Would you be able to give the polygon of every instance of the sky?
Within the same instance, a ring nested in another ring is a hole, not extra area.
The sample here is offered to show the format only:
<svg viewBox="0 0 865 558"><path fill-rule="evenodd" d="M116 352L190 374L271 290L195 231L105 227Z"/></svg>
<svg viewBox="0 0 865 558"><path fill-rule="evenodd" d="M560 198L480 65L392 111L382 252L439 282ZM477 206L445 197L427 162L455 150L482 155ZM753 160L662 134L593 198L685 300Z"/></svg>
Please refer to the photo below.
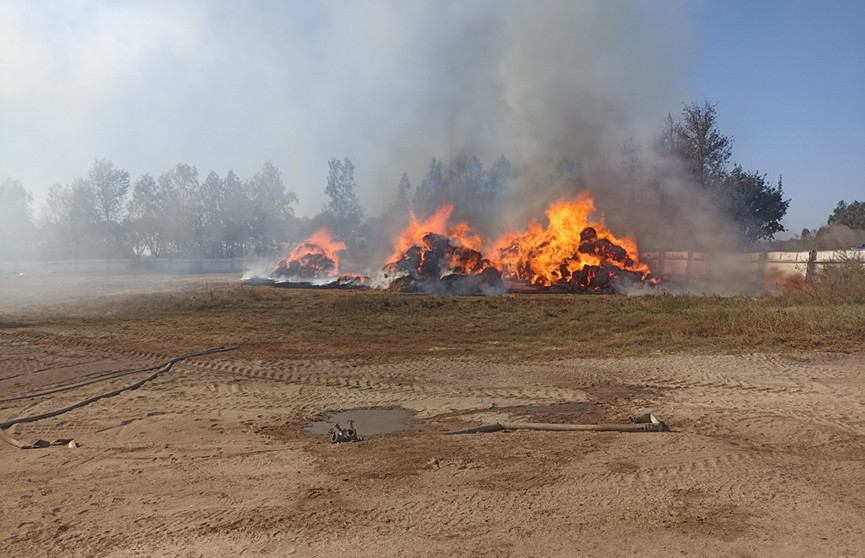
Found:
<svg viewBox="0 0 865 558"><path fill-rule="evenodd" d="M19 179L33 195L36 216L50 187L86 174L94 159L106 158L130 172L133 181L144 173L157 175L180 163L196 165L202 178L211 170L249 178L269 159L281 170L288 189L299 194L299 215L313 215L321 209L329 157L351 157L356 166L360 196L371 215L385 209L404 170L417 186L430 159L472 152L489 162L500 153L526 168L548 156L574 152L590 158L630 138L648 139L667 113L678 114L687 101L715 103L721 131L734 139L732 161L776 180L781 176L790 205L784 223L790 234L823 225L837 202L865 199L865 1L804 1L678 0L668 2L536 0L423 1L358 0L353 2L309 1L84 1L0 0L0 174Z"/></svg>
<svg viewBox="0 0 865 558"><path fill-rule="evenodd" d="M694 99L708 99L717 105L721 130L734 138L732 160L747 168L760 170L770 177L783 177L783 189L791 201L784 224L792 234L824 225L838 201L865 201L865 2L836 0L818 1L721 0L695 4L693 24L698 36L695 67L685 76Z"/></svg>

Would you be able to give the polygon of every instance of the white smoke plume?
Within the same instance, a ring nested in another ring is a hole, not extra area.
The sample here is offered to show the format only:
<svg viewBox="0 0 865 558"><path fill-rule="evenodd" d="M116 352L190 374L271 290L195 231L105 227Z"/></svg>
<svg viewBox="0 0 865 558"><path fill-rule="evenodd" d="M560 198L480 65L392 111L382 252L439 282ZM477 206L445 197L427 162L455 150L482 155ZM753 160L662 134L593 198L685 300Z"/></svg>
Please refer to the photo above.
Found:
<svg viewBox="0 0 865 558"><path fill-rule="evenodd" d="M157 175L180 162L196 165L202 177L210 170L250 176L268 159L282 170L287 187L300 195L299 215L316 213L321 207L328 158L350 156L356 165L361 198L371 215L383 211L394 197L400 174L406 170L417 188L432 157L447 161L462 155L477 155L488 164L500 154L509 157L520 176L501 219L501 228L522 227L530 217L541 217L548 202L576 187L593 188L609 222L659 243L695 230L686 221L715 233L717 228L707 227L700 196L669 167L663 172L665 193L690 209L661 231L657 212L647 211L656 200L640 199L651 185L642 166L630 176L621 160L623 145L646 146L668 112L676 113L690 94L681 85L695 41L689 30L687 2L577 1L563 0L505 1L362 0L354 2L172 2L56 3L11 1L0 6L0 71L13 79L0 80L0 106L16 108L0 114L0 172L21 179L39 205L51 184L71 182L98 157L109 158L136 178L146 172ZM566 187L552 177L555 163L566 156L579 164L580 178ZM639 165L649 165L647 152Z"/></svg>

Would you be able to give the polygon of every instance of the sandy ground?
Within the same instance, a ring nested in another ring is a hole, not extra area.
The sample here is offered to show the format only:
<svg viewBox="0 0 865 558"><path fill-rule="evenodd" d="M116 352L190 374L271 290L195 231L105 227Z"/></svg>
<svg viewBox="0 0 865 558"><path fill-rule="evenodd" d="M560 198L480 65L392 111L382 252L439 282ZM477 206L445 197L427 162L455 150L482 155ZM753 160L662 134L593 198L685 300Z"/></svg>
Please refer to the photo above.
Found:
<svg viewBox="0 0 865 558"><path fill-rule="evenodd" d="M9 432L20 440L74 438L82 447L20 450L1 443L0 556L24 556L862 556L865 545L865 360L862 355L661 356L632 359L571 360L525 364L494 364L474 359L428 358L394 364L240 358L231 352L183 361L151 383L54 418L13 427ZM147 354L93 343L72 324L0 328L0 421L45 412L130 383L151 373L142 371L80 387L70 385L113 371L149 367L176 355L160 345ZM399 407L413 413L409 431L371 437L360 443L334 445L304 432L304 424L334 410ZM492 421L613 422L648 410L665 419L675 432L662 434L584 433L521 431L445 437L444 432ZM62 387L69 388L36 398L16 397Z"/></svg>

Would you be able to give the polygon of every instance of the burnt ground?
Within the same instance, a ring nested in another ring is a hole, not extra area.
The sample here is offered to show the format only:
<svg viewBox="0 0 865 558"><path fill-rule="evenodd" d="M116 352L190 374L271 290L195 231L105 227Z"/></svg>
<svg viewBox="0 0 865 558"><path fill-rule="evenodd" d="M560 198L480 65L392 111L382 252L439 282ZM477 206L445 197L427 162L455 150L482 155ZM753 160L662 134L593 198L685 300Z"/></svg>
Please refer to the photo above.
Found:
<svg viewBox="0 0 865 558"><path fill-rule="evenodd" d="M389 342L411 345L413 350L370 357L368 350L327 352L308 341L296 346L286 324L282 346L249 333L255 314L250 310L207 315L177 313L130 322L108 318L43 316L30 299L0 329L0 420L42 413L133 382L150 372L134 372L188 351L241 339L236 351L185 360L144 386L50 419L14 426L9 432L20 440L74 438L82 447L23 450L0 445L3 504L0 508L0 550L4 556L551 556L664 556L687 555L782 556L856 556L865 544L865 355L800 351L576 356L533 346L521 357L518 337L474 353L394 333ZM404 409L413 414L409 430L370 437L360 443L335 445L304 432L305 424L330 412L356 408ZM494 421L617 422L650 410L674 428L672 434L522 431L446 436L444 432ZM54 393L36 398L13 398L48 390ZM122 369L131 373L112 378L108 374ZM106 379L80 387L87 379Z"/></svg>

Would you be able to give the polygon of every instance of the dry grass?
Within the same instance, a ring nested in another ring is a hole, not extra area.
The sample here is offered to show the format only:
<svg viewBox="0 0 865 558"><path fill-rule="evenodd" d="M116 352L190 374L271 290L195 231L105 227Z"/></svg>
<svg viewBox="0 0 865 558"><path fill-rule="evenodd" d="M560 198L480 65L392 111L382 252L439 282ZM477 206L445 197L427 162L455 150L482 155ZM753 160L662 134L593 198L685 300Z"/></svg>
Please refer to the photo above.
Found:
<svg viewBox="0 0 865 558"><path fill-rule="evenodd" d="M836 262L824 265L817 273L811 282L803 285L795 294L799 298L810 303L819 305L844 303L857 304L865 304L865 260L860 256L852 256L842 253Z"/></svg>
<svg viewBox="0 0 865 558"><path fill-rule="evenodd" d="M157 346L168 354L218 344L237 344L264 359L400 360L444 355L520 360L682 353L695 354L794 351L865 352L865 305L850 300L824 300L808 292L760 299L662 295L641 297L553 295L514 295L503 297L436 297L376 292L287 290L225 285L196 291L117 297L42 315L8 316L6 331L25 325L83 337L94 343L122 343L129 349L152 350Z"/></svg>

